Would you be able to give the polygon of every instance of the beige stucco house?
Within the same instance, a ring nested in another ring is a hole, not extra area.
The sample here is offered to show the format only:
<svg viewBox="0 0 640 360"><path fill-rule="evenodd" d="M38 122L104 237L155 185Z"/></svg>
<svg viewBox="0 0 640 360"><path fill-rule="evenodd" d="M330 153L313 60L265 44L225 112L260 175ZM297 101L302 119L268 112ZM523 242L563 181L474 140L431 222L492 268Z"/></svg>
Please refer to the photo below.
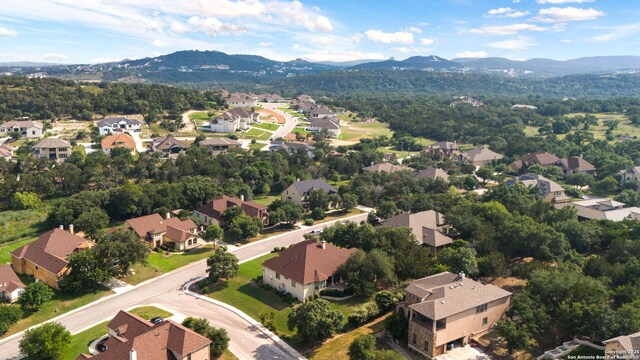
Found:
<svg viewBox="0 0 640 360"><path fill-rule="evenodd" d="M336 194L338 190L321 179L310 180L296 181L281 193L281 199L284 201L290 201L297 205L307 208L309 201L309 195L312 190L317 189L324 191L328 194Z"/></svg>
<svg viewBox="0 0 640 360"><path fill-rule="evenodd" d="M628 359L632 359L637 358L640 351L640 332L638 332L633 334L620 336L604 341L605 347L605 359L609 360Z"/></svg>
<svg viewBox="0 0 640 360"><path fill-rule="evenodd" d="M37 143L33 148L33 156L38 159L47 159L52 160L58 162L63 162L70 156L72 151L72 147L70 143L62 139L56 138L46 138Z"/></svg>
<svg viewBox="0 0 640 360"><path fill-rule="evenodd" d="M13 120L0 124L0 137L9 136L13 133L19 133L21 138L33 139L42 137L44 132L44 128L43 123L38 121L24 120Z"/></svg>
<svg viewBox="0 0 640 360"><path fill-rule="evenodd" d="M409 320L408 337L408 347L421 357L432 358L446 352L449 347L462 346L469 343L470 339L487 331L498 321L507 309L510 303L512 294L507 291L493 285L480 283L466 277L464 273L458 274L445 272L413 281L405 289L405 302L398 306Z"/></svg>

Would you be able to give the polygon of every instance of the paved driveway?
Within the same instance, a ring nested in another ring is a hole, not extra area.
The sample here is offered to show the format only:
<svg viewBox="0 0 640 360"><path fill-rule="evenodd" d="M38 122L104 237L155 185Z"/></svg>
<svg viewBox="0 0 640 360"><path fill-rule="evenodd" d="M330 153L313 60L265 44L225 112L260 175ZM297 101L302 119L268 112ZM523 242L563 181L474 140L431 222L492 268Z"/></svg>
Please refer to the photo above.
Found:
<svg viewBox="0 0 640 360"><path fill-rule="evenodd" d="M435 357L434 360L493 360L493 358L488 355L483 353L481 349L472 347L468 345L462 347L458 347L451 350L441 355Z"/></svg>

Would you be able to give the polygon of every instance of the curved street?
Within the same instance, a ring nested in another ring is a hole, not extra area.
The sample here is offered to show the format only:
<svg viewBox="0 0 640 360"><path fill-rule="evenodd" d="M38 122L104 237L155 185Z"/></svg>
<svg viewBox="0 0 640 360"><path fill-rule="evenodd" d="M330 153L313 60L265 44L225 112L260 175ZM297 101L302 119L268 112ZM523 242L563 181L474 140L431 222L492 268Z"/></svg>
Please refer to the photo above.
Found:
<svg viewBox="0 0 640 360"><path fill-rule="evenodd" d="M214 326L226 328L231 338L230 349L239 359L294 359L298 357L286 352L269 337L232 311L221 306L207 302L185 294L182 290L183 285L193 279L206 275L206 258L143 283L126 292L109 296L51 320L62 323L73 335L111 318L120 310L152 303L158 304L190 316L206 317ZM349 220L358 222L366 219L367 214L363 213L275 236L231 250L242 263L268 253L276 246L288 246L304 240L303 234L313 230L318 230L339 221ZM0 340L0 359L17 359L19 354L18 345L22 332Z"/></svg>

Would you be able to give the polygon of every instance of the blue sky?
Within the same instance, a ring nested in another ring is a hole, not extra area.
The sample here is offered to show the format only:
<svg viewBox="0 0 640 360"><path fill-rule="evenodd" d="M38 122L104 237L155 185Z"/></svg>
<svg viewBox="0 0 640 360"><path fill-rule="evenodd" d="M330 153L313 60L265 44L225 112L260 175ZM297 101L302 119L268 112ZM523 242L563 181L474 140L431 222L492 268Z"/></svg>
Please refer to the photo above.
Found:
<svg viewBox="0 0 640 360"><path fill-rule="evenodd" d="M404 58L415 55L438 55L446 58L499 56L514 59L544 58L563 59L602 55L640 55L640 1L634 0L313 0L107 0L0 0L0 62L28 60L67 63L91 63L160 55L186 49L217 50L229 53L257 54L279 60L302 58L313 61L346 61L364 59Z"/></svg>

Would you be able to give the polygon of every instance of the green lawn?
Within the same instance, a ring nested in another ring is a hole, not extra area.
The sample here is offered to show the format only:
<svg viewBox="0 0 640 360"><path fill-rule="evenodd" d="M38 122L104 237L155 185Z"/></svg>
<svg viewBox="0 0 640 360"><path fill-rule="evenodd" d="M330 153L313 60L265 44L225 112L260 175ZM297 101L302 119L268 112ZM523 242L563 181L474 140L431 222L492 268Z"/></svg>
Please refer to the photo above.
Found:
<svg viewBox="0 0 640 360"><path fill-rule="evenodd" d="M45 304L37 312L26 312L21 320L10 328L8 332L2 336L0 338L8 336L45 321L95 301L102 297L114 293L110 290L103 289L81 295L67 294L56 291L53 299ZM21 277L25 284L31 282L25 277Z"/></svg>
<svg viewBox="0 0 640 360"><path fill-rule="evenodd" d="M254 143L249 145L250 149L253 150L259 151L260 150L266 146L267 146L266 144L262 143Z"/></svg>
<svg viewBox="0 0 640 360"><path fill-rule="evenodd" d="M190 118L193 120L202 120L207 121L212 117L208 115L211 112L207 111L198 111L200 112L195 112L190 114ZM210 111L214 114L215 114L215 111Z"/></svg>
<svg viewBox="0 0 640 360"><path fill-rule="evenodd" d="M341 140L349 141L353 141L365 138L371 138L381 136L386 136L390 137L393 135L393 131L389 129L388 124L375 121L370 121L366 122L347 122L341 129L341 133L338 138Z"/></svg>
<svg viewBox="0 0 640 360"><path fill-rule="evenodd" d="M146 265L136 265L132 268L135 272L135 275L131 275L122 280L132 285L136 285L144 281L176 269L207 257L211 256L212 252L212 245L207 245L207 246L189 251L182 254L172 254L165 256L163 252L152 253L148 256Z"/></svg>
<svg viewBox="0 0 640 360"><path fill-rule="evenodd" d="M253 200L259 203L260 204L267 206L274 202L274 201L279 199L282 197L279 195L262 195L260 196L254 196Z"/></svg>
<svg viewBox="0 0 640 360"><path fill-rule="evenodd" d="M68 347L59 360L75 360L81 353L89 354L88 346L95 340L100 337L107 334L107 327L108 321L107 321L90 328L73 336L71 341ZM130 312L138 315L148 320L154 317L160 317L167 318L173 315L173 314L158 308L151 306L145 306L147 307L142 307L131 310Z"/></svg>
<svg viewBox="0 0 640 360"><path fill-rule="evenodd" d="M10 253L16 249L20 247L36 240L38 238L32 237L5 244L0 246L0 265L12 262L11 261L11 257Z"/></svg>
<svg viewBox="0 0 640 360"><path fill-rule="evenodd" d="M592 359L600 358L600 359L604 358L604 351L585 346L580 345L574 350L562 359L575 359L579 356L586 356L583 358L594 358Z"/></svg>
<svg viewBox="0 0 640 360"><path fill-rule="evenodd" d="M268 259L277 255L272 253L263 256L240 265L238 276L229 280L225 283L219 285L208 294L210 297L232 305L241 310L253 318L259 321L260 314L274 311L275 315L274 323L278 333L290 335L294 335L294 332L289 330L287 326L287 316L291 312L292 306L284 301L274 292L270 290L266 290L253 284L252 280L258 276L262 275L262 263ZM354 297L345 301L337 302L331 302L331 307L342 312L345 316L345 325L346 323L346 317L356 309L364 304L369 299L363 299L358 297ZM293 346L298 346L294 342Z"/></svg>
<svg viewBox="0 0 640 360"><path fill-rule="evenodd" d="M292 109L284 107L279 107L278 110L291 114L293 116L298 117L302 117L303 115L299 113Z"/></svg>
<svg viewBox="0 0 640 360"><path fill-rule="evenodd" d="M265 141L269 139L269 138L272 134L271 132L265 131L256 128L252 128L248 130L237 134L240 136L250 139L262 140Z"/></svg>
<svg viewBox="0 0 640 360"><path fill-rule="evenodd" d="M292 131L292 133L301 134L306 136L307 135L312 133L308 131L303 127L300 127L296 126Z"/></svg>
<svg viewBox="0 0 640 360"><path fill-rule="evenodd" d="M29 210L5 211L0 212L0 244L21 240L27 237L34 237L39 233L47 230L44 223L47 217L48 206L44 205L41 208ZM2 258L2 252L0 249L0 261Z"/></svg>
<svg viewBox="0 0 640 360"><path fill-rule="evenodd" d="M281 126L276 124L267 122L261 122L263 123L253 124L250 126L254 127L259 128L264 130L273 131L277 130Z"/></svg>

